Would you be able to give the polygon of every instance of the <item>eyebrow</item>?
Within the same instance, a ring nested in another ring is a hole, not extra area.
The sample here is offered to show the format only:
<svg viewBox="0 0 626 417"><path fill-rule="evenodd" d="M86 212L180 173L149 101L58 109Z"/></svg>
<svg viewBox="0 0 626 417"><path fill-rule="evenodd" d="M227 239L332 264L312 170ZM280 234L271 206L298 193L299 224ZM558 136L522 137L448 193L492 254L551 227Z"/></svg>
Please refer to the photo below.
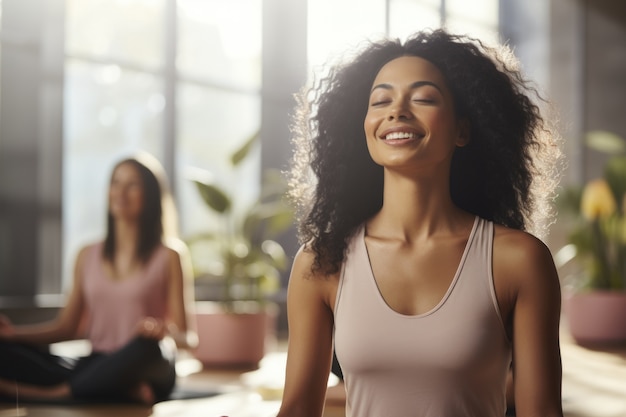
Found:
<svg viewBox="0 0 626 417"><path fill-rule="evenodd" d="M440 87L436 84L430 81L416 81L410 85L410 89L416 89L425 86L431 86L435 88L441 93L443 94L443 93ZM381 89L390 90L394 88L391 85L386 83L382 83L377 85L372 88L371 92L372 92L377 89Z"/></svg>

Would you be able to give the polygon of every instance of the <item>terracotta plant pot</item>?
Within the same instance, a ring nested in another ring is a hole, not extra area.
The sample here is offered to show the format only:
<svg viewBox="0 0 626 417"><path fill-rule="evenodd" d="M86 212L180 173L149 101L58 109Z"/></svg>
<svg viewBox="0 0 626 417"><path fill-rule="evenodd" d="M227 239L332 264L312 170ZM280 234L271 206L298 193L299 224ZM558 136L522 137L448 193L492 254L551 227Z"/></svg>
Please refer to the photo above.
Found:
<svg viewBox="0 0 626 417"><path fill-rule="evenodd" d="M226 312L218 302L201 301L195 303L195 312L199 343L194 352L194 356L207 367L256 367L276 338L276 325L278 309L275 304L267 304L263 307L252 304L247 305L243 312Z"/></svg>
<svg viewBox="0 0 626 417"><path fill-rule="evenodd" d="M614 291L590 291L565 295L564 304L564 309L570 332L575 341L582 345L626 344L626 292Z"/></svg>

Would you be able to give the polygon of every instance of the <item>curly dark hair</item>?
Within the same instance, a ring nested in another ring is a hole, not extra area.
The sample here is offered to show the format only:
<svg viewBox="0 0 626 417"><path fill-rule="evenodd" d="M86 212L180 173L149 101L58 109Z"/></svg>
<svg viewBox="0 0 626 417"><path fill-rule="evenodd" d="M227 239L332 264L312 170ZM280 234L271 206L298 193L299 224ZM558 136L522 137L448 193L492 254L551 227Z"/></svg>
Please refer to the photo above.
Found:
<svg viewBox="0 0 626 417"><path fill-rule="evenodd" d="M388 62L402 56L416 56L428 60L441 71L452 93L458 118L468 120L470 125L470 140L467 145L456 149L452 160L450 185L453 202L462 209L499 224L541 235L550 216L552 199L558 180L560 154L559 139L533 99L545 104L535 88L522 75L510 50L503 46L490 48L477 39L451 34L442 29L416 33L403 43L396 39L367 42L362 50L349 60L330 68L325 76L316 80L310 88L301 90L292 128L295 149L290 172L290 195L296 204L299 239L313 250L315 255L314 270L330 273L337 272L343 262L348 240L357 227L381 209L383 197L383 168L372 161L368 151L363 127L371 86L380 68Z"/></svg>

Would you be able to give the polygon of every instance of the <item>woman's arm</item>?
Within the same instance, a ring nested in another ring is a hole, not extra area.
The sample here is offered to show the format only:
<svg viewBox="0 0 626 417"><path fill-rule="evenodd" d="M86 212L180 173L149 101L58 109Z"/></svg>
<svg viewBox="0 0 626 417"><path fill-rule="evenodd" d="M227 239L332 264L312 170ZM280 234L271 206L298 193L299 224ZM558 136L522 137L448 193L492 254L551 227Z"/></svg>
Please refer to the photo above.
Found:
<svg viewBox="0 0 626 417"><path fill-rule="evenodd" d="M295 258L289 283L287 304L289 332L288 352L285 385L279 417L318 417L322 415L332 357L333 312L331 308L337 283L337 277L321 277L310 274L314 255L306 250L300 250Z"/></svg>
<svg viewBox="0 0 626 417"><path fill-rule="evenodd" d="M562 373L559 340L559 327L561 307L561 296L558 275L548 248L539 240L525 233L507 233L494 247L494 276L505 277L511 307L513 347L513 378L516 415L520 417L562 417L561 392Z"/></svg>
<svg viewBox="0 0 626 417"><path fill-rule="evenodd" d="M179 348L193 348L197 346L198 340L192 316L189 313L189 306L194 302L193 275L189 254L186 247L182 242L178 241L176 247L170 250L170 258L169 262L170 276L170 285L168 297L168 321L166 325L166 334L173 338Z"/></svg>
<svg viewBox="0 0 626 417"><path fill-rule="evenodd" d="M82 276L83 264L86 250L84 247L78 255L74 270L74 282L65 306L61 310L54 320L40 324L28 325L14 326L7 322L1 327L0 334L0 338L11 341L37 345L42 345L54 343L66 340L75 339L78 335L79 326L84 313L84 300L82 288L83 277Z"/></svg>

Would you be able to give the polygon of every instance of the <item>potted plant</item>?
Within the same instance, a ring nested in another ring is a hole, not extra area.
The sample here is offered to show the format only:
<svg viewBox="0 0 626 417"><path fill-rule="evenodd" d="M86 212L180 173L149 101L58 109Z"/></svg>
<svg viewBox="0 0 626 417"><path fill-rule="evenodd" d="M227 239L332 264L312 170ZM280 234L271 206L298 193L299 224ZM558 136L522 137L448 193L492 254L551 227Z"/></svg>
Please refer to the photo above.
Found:
<svg viewBox="0 0 626 417"><path fill-rule="evenodd" d="M217 217L214 229L187 238L197 283L195 310L199 340L195 355L204 365L255 366L264 355L268 337L272 337L276 326L277 306L270 298L280 289L280 275L287 267L287 257L283 248L275 239L292 225L293 211L284 200L286 185L280 172L273 170L266 170L263 175L259 197L246 205L237 200L235 194L217 182L208 171L195 170L192 180L208 210ZM260 138L256 132L230 158L233 169L237 170L248 157ZM204 287L210 287L218 290L213 301L202 300L212 296L203 293Z"/></svg>
<svg viewBox="0 0 626 417"><path fill-rule="evenodd" d="M568 189L561 199L561 207L568 209L570 214L574 214L568 245L555 256L557 260L564 254L570 253L565 258L574 260L579 269L576 274L577 278L564 292L564 307L570 331L574 339L581 344L601 344L626 342L626 142L621 138L608 132L594 131L587 134L587 145L591 148L608 154L603 176L588 182L583 186Z"/></svg>

